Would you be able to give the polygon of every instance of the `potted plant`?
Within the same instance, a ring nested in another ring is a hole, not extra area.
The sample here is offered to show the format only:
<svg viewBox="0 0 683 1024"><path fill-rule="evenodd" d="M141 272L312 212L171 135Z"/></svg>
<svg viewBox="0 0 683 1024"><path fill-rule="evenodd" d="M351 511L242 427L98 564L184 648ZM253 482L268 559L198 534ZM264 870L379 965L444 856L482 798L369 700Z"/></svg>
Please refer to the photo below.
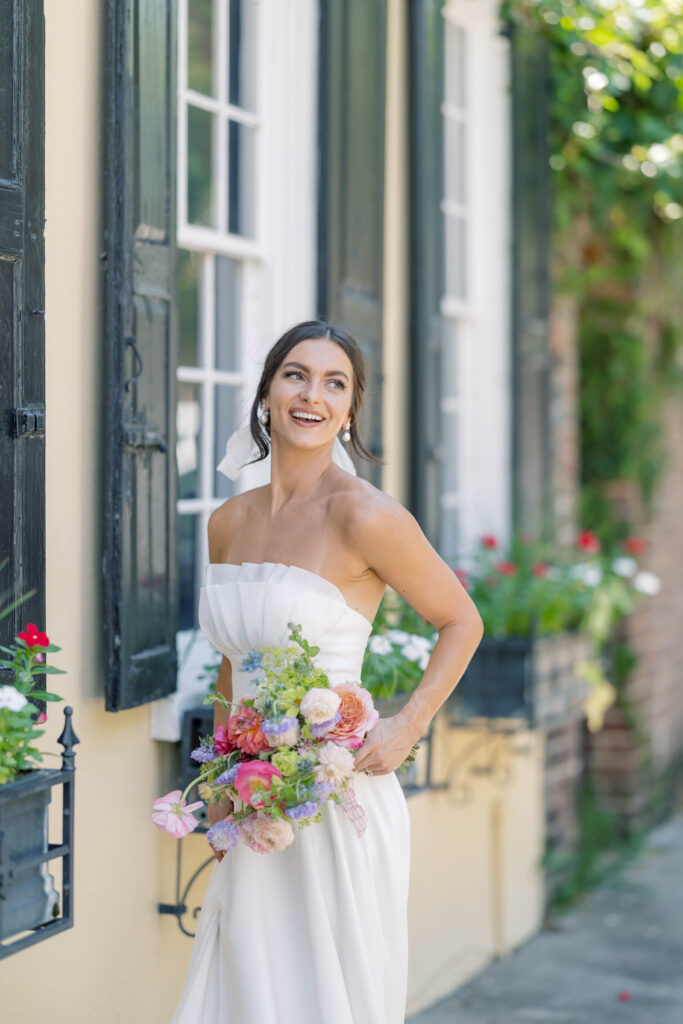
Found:
<svg viewBox="0 0 683 1024"><path fill-rule="evenodd" d="M630 613L640 593L656 593L660 583L655 575L640 569L634 556L643 552L647 544L639 537L626 538L618 551L604 552L596 534L583 530L571 550L553 551L549 545L515 537L504 556L494 535L483 535L467 569L454 568L476 605L484 621L484 638L447 703L451 719L462 723L478 717L524 719L531 727L545 727L586 715L592 732L601 728L605 713L616 694L605 674L605 645L617 621Z"/></svg>
<svg viewBox="0 0 683 1024"><path fill-rule="evenodd" d="M41 707L42 702L60 701L62 697L41 688L39 677L63 671L45 662L45 654L58 652L60 648L50 642L47 636L30 623L10 647L0 646L0 667L8 671L13 681L0 686L0 941L20 932L40 927L59 916L59 895L47 867L47 861L52 855L48 840L48 811L52 787L60 773L41 768L44 755L34 745L44 731L38 727L47 718ZM68 746L77 741L68 728L60 739L66 748L65 733L69 733Z"/></svg>

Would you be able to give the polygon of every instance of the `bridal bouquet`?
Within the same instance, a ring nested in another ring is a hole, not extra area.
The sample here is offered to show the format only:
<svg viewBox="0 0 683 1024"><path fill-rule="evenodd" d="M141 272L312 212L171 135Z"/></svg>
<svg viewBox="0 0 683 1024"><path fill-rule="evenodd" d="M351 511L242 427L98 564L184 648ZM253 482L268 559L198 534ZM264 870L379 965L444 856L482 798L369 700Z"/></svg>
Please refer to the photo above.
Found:
<svg viewBox="0 0 683 1024"><path fill-rule="evenodd" d="M327 675L312 661L320 650L303 639L300 626L288 622L296 647L253 650L242 662L242 671L259 673L254 696L230 703L221 695L211 695L206 701L216 701L232 713L225 725L218 726L213 736L204 737L192 756L203 768L183 793L176 790L154 802L153 820L157 826L179 838L194 830L199 823L193 813L204 801L216 801L228 795L236 809L208 830L206 838L215 851L229 851L240 840L255 852L266 853L283 849L294 840L293 822L302 827L322 820L321 806L330 799L338 803L361 836L367 825L366 813L357 801L350 781L355 773L353 750L361 746L379 717L370 693L356 681L331 686ZM200 801L187 805L186 795L197 784ZM415 759L413 750L405 762Z"/></svg>

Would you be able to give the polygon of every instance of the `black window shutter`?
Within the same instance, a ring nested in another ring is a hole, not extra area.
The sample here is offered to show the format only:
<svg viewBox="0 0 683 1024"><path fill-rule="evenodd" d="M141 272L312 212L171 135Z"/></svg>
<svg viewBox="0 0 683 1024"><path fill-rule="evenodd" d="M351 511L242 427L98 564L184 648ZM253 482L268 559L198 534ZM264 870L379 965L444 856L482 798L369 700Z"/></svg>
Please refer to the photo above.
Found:
<svg viewBox="0 0 683 1024"><path fill-rule="evenodd" d="M42 0L0 0L0 411L0 565L0 610L34 590L33 596L0 621L0 643L8 644L29 620L45 628L44 348L44 21Z"/></svg>
<svg viewBox="0 0 683 1024"><path fill-rule="evenodd" d="M104 398L103 604L106 645L106 708L113 711L133 707L171 693L176 687L177 584L175 426L176 329L175 324L176 4L167 0L107 0L107 23L105 267L104 292L105 309Z"/></svg>
<svg viewBox="0 0 683 1024"><path fill-rule="evenodd" d="M549 117L550 73L547 43L539 36L514 24L511 29L511 58L513 137L513 287L512 374L513 398L512 447L513 526L548 535L552 534L550 482L550 353L549 349L550 255L550 214Z"/></svg>
<svg viewBox="0 0 683 1024"><path fill-rule="evenodd" d="M431 542L437 546L439 540L441 481L441 461L443 453L442 422L440 407L442 384L441 376L443 328L441 301L445 291L444 244L444 220L441 205L444 189L443 120L442 115L444 63L444 27L441 0L412 0L410 10L410 160L411 194L410 227L411 234L410 299L411 328L410 333L411 418L410 493L411 508Z"/></svg>
<svg viewBox="0 0 683 1024"><path fill-rule="evenodd" d="M359 429L370 452L379 457L383 455L382 430L382 321L385 87L386 69L386 0L320 0L319 87L319 143L318 306L321 316L344 326L357 338L366 359L368 375L364 409ZM378 485L381 478L381 467L364 462L361 472Z"/></svg>

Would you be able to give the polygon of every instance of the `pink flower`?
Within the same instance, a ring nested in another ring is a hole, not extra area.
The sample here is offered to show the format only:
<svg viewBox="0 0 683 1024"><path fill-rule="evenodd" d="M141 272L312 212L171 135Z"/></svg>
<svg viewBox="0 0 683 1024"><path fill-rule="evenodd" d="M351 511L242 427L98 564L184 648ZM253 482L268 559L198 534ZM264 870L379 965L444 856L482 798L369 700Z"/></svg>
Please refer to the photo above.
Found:
<svg viewBox="0 0 683 1024"><path fill-rule="evenodd" d="M491 534L481 535L480 542L481 546L492 550L498 548L498 542L495 536Z"/></svg>
<svg viewBox="0 0 683 1024"><path fill-rule="evenodd" d="M228 719L227 726L227 736L232 745L249 754L256 755L261 751L269 748L268 740L260 728L263 718L251 707L246 706L240 701L239 710Z"/></svg>
<svg viewBox="0 0 683 1024"><path fill-rule="evenodd" d="M281 773L274 765L266 761L256 760L239 764L233 785L243 802L253 807L260 807L266 804L265 796L270 792L275 777L282 778Z"/></svg>
<svg viewBox="0 0 683 1024"><path fill-rule="evenodd" d="M517 572L517 563L510 561L498 561L495 565L496 570L503 575L511 576Z"/></svg>
<svg viewBox="0 0 683 1024"><path fill-rule="evenodd" d="M627 537L623 542L623 549L630 554L644 554L648 549L649 544L646 538L636 536Z"/></svg>
<svg viewBox="0 0 683 1024"><path fill-rule="evenodd" d="M199 822L192 813L203 805L202 800L188 805L182 798L182 790L174 790L154 802L153 822L161 829L178 838L182 838L191 832L198 826Z"/></svg>
<svg viewBox="0 0 683 1024"><path fill-rule="evenodd" d="M282 850L294 840L294 831L290 822L284 819L275 819L262 812L255 813L241 820L241 835L244 843L255 852L262 853L268 853Z"/></svg>
<svg viewBox="0 0 683 1024"><path fill-rule="evenodd" d="M333 687L333 691L339 694L341 701L339 709L341 719L325 736L325 740L334 740L337 744L352 749L358 748L362 745L365 735L375 724L379 718L379 712L375 709L371 694L364 688L355 682L347 682Z"/></svg>
<svg viewBox="0 0 683 1024"><path fill-rule="evenodd" d="M547 576L548 569L549 567L547 563L542 562L538 562L533 565L532 570L533 575L540 578Z"/></svg>
<svg viewBox="0 0 683 1024"><path fill-rule="evenodd" d="M213 745L217 754L222 755L229 754L236 746L231 742L226 725L218 725L215 731L213 739Z"/></svg>

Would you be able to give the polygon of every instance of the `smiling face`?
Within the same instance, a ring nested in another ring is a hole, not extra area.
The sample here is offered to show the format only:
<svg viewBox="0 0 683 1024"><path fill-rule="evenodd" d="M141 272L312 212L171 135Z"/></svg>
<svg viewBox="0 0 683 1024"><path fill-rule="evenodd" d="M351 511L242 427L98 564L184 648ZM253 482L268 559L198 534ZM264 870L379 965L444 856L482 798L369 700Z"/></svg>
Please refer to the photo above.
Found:
<svg viewBox="0 0 683 1024"><path fill-rule="evenodd" d="M265 405L270 411L270 434L298 448L312 449L331 442L345 425L349 417L353 392L353 367L342 347L329 339L308 339L298 343L287 354L273 376Z"/></svg>

